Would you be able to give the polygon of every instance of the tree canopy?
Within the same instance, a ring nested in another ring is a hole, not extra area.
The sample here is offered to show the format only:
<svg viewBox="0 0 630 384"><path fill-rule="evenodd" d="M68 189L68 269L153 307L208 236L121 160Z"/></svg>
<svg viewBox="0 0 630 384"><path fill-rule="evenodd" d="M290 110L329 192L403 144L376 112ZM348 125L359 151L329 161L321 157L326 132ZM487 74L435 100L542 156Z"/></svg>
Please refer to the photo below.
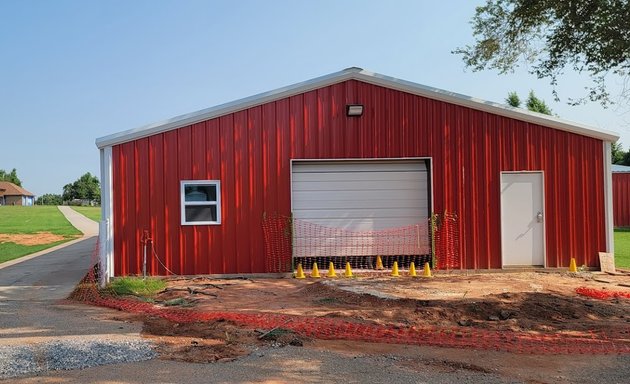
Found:
<svg viewBox="0 0 630 384"><path fill-rule="evenodd" d="M63 194L62 196L64 201L70 201L76 199L96 201L100 201L100 184L98 178L87 172L74 182L67 184L63 187Z"/></svg>
<svg viewBox="0 0 630 384"><path fill-rule="evenodd" d="M16 169L15 168L10 172L6 172L5 170L1 169L0 170L0 181L7 181L12 183L18 186L22 186L21 180L18 178Z"/></svg>
<svg viewBox="0 0 630 384"><path fill-rule="evenodd" d="M530 91L526 100L525 105L528 110L548 115L552 115L554 113L552 111L545 102L545 101L536 97L533 91ZM505 100L507 104L513 107L520 108L522 104L520 98L516 92L510 92Z"/></svg>
<svg viewBox="0 0 630 384"><path fill-rule="evenodd" d="M458 48L452 53L461 54L466 65L474 70L495 69L502 73L511 72L521 64L531 64L530 71L539 78L548 78L554 89L554 95L558 98L556 87L559 78L567 68L588 74L592 81L585 95L568 101L575 104L588 100L597 101L606 107L611 101L606 85L606 79L610 74L627 77L630 71L630 0L580 0L568 1L546 0L486 0L485 5L478 7L471 21L475 43Z"/></svg>
<svg viewBox="0 0 630 384"><path fill-rule="evenodd" d="M63 200L61 195L57 194L45 194L37 198L36 203L38 205L55 205L55 206L63 204Z"/></svg>
<svg viewBox="0 0 630 384"><path fill-rule="evenodd" d="M612 164L616 164L625 165L624 162L626 156L626 152L623 151L622 144L618 141L614 143L613 143L611 147L611 160Z"/></svg>

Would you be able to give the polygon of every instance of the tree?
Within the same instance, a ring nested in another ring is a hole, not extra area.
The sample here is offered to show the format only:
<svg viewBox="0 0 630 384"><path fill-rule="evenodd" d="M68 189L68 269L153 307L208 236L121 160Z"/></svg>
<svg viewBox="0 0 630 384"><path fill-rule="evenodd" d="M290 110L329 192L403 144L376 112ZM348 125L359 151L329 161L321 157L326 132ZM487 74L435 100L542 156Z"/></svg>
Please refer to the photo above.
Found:
<svg viewBox="0 0 630 384"><path fill-rule="evenodd" d="M12 183L18 186L22 186L21 180L18 178L16 169L15 168L9 173L2 169L0 169L0 181L7 181Z"/></svg>
<svg viewBox="0 0 630 384"><path fill-rule="evenodd" d="M521 106L521 101L518 95L515 91L508 93L508 96L505 101L509 105L516 108L520 108Z"/></svg>
<svg viewBox="0 0 630 384"><path fill-rule="evenodd" d="M526 101L526 105L528 110L548 115L552 115L552 111L547 105L544 101L536 97L533 91L530 92Z"/></svg>
<svg viewBox="0 0 630 384"><path fill-rule="evenodd" d="M553 114L552 110L550 109L544 101L535 96L534 92L530 91L527 99L525 105L529 111L531 111L549 115ZM505 100L506 103L511 106L516 108L520 108L522 103L517 93L513 91L513 92L508 93L508 96Z"/></svg>
<svg viewBox="0 0 630 384"><path fill-rule="evenodd" d="M36 203L38 205L61 205L63 204L63 200L61 195L57 194L45 194L37 198Z"/></svg>
<svg viewBox="0 0 630 384"><path fill-rule="evenodd" d="M513 72L521 63L534 64L529 71L539 78L548 78L554 89L554 96L558 99L556 87L559 78L567 68L588 74L592 81L586 96L568 100L575 105L588 100L597 101L606 106L611 103L609 94L606 89L606 77L611 74L627 77L630 69L630 0L580 0L568 1L546 0L486 0L485 6L477 7L471 22L475 39L475 44L457 48L453 53L461 54L466 65L474 70L495 69L502 73Z"/></svg>
<svg viewBox="0 0 630 384"><path fill-rule="evenodd" d="M621 144L618 140L617 142L611 144L611 160L612 164L618 164L622 161L624 156L624 152Z"/></svg>
<svg viewBox="0 0 630 384"><path fill-rule="evenodd" d="M621 152L622 156L622 158L621 160L617 162L613 162L613 164L623 165L628 166L630 166L630 150L627 152Z"/></svg>
<svg viewBox="0 0 630 384"><path fill-rule="evenodd" d="M82 176L73 183L67 184L63 187L63 193L62 197L64 201L70 201L76 199L96 201L100 202L100 184L98 178L92 175L88 172Z"/></svg>

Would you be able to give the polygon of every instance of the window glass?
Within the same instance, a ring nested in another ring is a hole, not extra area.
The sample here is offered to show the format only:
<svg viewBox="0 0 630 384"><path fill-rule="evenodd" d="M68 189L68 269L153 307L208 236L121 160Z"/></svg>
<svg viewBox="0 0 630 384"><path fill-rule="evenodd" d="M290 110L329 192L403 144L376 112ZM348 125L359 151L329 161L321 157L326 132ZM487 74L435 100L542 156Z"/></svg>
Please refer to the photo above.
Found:
<svg viewBox="0 0 630 384"><path fill-rule="evenodd" d="M185 197L185 201L216 201L217 197L216 189L216 185L196 185L190 184L185 186L185 192L184 190Z"/></svg>
<svg viewBox="0 0 630 384"><path fill-rule="evenodd" d="M217 205L194 205L192 206L185 206L185 214L186 222L206 222L210 221L215 222L217 221Z"/></svg>
<svg viewBox="0 0 630 384"><path fill-rule="evenodd" d="M213 225L220 224L221 220L220 191L220 182L216 180L193 180L189 181L181 181L181 225Z"/></svg>

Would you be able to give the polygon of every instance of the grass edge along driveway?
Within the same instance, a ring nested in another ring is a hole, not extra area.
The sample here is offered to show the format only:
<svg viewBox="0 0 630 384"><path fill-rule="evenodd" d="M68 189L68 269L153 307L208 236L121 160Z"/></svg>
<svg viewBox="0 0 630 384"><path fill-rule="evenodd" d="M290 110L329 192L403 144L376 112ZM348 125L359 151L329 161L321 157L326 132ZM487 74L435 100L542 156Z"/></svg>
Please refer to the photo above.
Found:
<svg viewBox="0 0 630 384"><path fill-rule="evenodd" d="M630 269L630 228L614 228L614 245L615 265L617 268L621 268Z"/></svg>
<svg viewBox="0 0 630 384"><path fill-rule="evenodd" d="M0 243L0 263L16 259L69 241L81 236L81 232L72 226L56 206L0 206ZM49 237L56 239L47 241L45 235L57 235Z"/></svg>
<svg viewBox="0 0 630 384"><path fill-rule="evenodd" d="M101 208L100 206L96 207L86 206L71 206L72 209L81 214L96 222L100 222L101 218Z"/></svg>

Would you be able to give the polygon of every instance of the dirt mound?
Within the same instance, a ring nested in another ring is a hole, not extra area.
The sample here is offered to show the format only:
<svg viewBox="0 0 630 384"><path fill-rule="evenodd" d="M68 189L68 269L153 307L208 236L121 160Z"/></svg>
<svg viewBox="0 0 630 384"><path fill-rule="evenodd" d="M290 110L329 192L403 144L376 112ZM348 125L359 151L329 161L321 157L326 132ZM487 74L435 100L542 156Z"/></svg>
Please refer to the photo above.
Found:
<svg viewBox="0 0 630 384"><path fill-rule="evenodd" d="M145 319L142 333L156 342L158 352L162 358L171 360L204 363L222 361L229 361L241 356L248 355L253 350L261 346L283 347L287 345L302 346L306 339L288 330L279 328L270 330L252 330L244 329L229 321L221 320L211 322L182 324L175 323L159 318L150 317Z"/></svg>
<svg viewBox="0 0 630 384"><path fill-rule="evenodd" d="M575 289L584 285L599 289L630 289L615 285L627 283L630 276L608 276L609 283L601 283L601 275L527 272L471 275L443 275L430 279L392 278L382 275L370 275L353 279L239 279L179 278L170 280L166 289L154 298L156 305L196 313L241 314L245 316L284 316L317 326L318 322L334 327L337 320L356 325L360 329L364 326L381 326L385 329L424 329L467 334L490 332L494 335L527 335L538 338L547 336L551 338L564 334L568 337L588 338L596 334L612 340L625 336L630 325L630 300L623 298L604 301L577 295ZM198 323L177 324L160 318L144 316L144 334L157 340L163 357L170 359L200 362L222 361L244 355L260 346L309 345L315 343L276 324L273 329L247 329L243 325L220 319ZM323 330L324 336L337 331ZM505 342L499 337L496 342Z"/></svg>

